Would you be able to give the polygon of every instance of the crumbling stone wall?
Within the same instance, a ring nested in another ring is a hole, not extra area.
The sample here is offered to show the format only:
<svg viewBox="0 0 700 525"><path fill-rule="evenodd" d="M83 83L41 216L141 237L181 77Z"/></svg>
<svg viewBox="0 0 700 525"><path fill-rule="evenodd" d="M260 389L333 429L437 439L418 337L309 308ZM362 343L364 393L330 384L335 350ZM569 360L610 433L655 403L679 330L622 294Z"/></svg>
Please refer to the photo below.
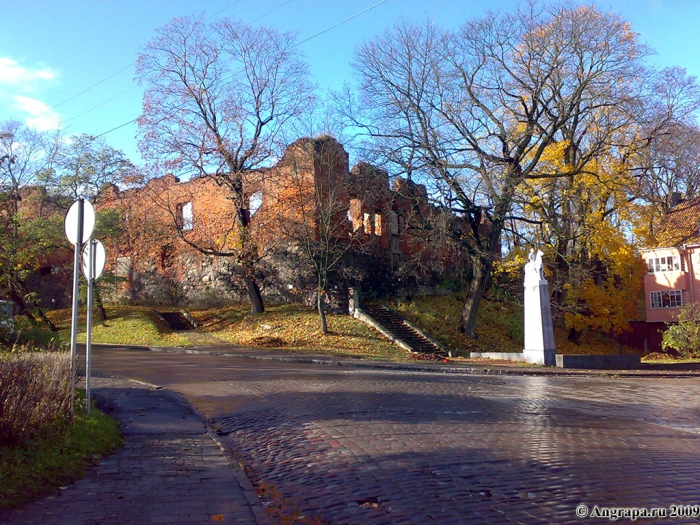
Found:
<svg viewBox="0 0 700 525"><path fill-rule="evenodd" d="M439 210L430 205L425 187L399 178L390 187L389 174L363 162L349 170L347 151L334 139L326 136L315 139L303 138L291 144L278 164L251 177L243 188L250 199L250 231L259 249L259 280L264 299L269 302L308 301L315 295L315 277L288 228L301 220L294 198L314 198L314 191L326 185L337 186L339 236L359 238L356 248L348 253L342 271L335 272L330 288L332 309L346 311L347 287L366 287L370 295L388 293L397 287L429 283L430 279L451 267L464 266L465 258L450 241L447 229L451 226ZM97 206L118 209L126 225L124 235L107 246L108 268L127 280L118 287L115 297L137 303L208 304L244 300L247 296L234 257L203 256L192 244L210 246L219 249L235 249L234 208L224 189L206 177L181 182L171 175L166 175L138 188L122 191L115 187L106 193ZM294 185L301 182L304 189L290 197Z"/></svg>

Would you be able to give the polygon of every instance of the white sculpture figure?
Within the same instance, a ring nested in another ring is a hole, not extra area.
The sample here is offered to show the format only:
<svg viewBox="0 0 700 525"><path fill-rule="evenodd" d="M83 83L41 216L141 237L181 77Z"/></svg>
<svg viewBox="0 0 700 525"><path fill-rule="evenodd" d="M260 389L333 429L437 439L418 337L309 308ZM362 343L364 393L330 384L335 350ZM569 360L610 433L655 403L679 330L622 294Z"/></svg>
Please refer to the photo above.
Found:
<svg viewBox="0 0 700 525"><path fill-rule="evenodd" d="M555 366L555 351L550 301L547 282L544 278L543 271L542 251L531 249L525 268L524 283L524 325L525 340L524 357L527 362Z"/></svg>
<svg viewBox="0 0 700 525"><path fill-rule="evenodd" d="M536 254L532 248L528 257L528 261L525 266L525 286L537 284L544 279L542 267L542 260L543 252L538 249Z"/></svg>

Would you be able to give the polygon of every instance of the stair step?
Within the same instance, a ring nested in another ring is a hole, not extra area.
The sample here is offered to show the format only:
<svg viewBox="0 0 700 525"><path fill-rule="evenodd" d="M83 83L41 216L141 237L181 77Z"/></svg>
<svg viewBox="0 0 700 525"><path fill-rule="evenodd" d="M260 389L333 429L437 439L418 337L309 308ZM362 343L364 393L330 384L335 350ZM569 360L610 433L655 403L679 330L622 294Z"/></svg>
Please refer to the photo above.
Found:
<svg viewBox="0 0 700 525"><path fill-rule="evenodd" d="M405 343L415 352L430 354L443 354L443 350L404 323L403 319L385 307L380 305L375 305L369 304L362 307L366 314L373 318L377 322L390 332L393 336Z"/></svg>

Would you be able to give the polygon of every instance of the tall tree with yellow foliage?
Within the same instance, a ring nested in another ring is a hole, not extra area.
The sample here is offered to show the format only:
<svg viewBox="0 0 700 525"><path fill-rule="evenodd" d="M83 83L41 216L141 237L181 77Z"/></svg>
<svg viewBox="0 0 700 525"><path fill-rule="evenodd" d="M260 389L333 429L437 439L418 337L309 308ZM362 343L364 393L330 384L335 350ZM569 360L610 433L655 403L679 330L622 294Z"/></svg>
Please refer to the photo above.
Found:
<svg viewBox="0 0 700 525"><path fill-rule="evenodd" d="M423 25L404 23L364 44L357 52L354 66L359 76L359 105L345 110L353 124L366 130L373 152L392 171L427 182L440 205L464 217L468 228L455 228L454 237L470 254L473 275L459 326L469 337L474 335L477 311L499 256L503 235L510 225L529 220L518 207L537 185L552 186L553 211L565 220L550 221L553 228L561 228L554 238L569 239L575 236L572 220L578 217L567 196L581 190L575 180L595 158L611 149L615 135L635 120L640 100L645 96L645 79L648 75L643 59L649 51L639 43L629 24L614 13L604 13L591 6L558 5L544 8L529 2L508 13L489 14L483 19L467 21L457 32L443 31L429 21ZM561 146L565 169L550 170L544 157L550 148ZM565 270L565 257L557 261L560 271Z"/></svg>

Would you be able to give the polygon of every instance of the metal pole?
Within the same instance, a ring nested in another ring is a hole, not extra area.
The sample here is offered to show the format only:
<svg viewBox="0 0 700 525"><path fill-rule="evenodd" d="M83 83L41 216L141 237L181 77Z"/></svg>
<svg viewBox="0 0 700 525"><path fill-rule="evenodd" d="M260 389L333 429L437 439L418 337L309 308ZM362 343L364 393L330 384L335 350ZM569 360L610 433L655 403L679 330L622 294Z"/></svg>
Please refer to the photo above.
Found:
<svg viewBox="0 0 700 525"><path fill-rule="evenodd" d="M96 241L91 239L88 243L88 285L87 308L87 321L86 344L86 387L87 409L87 415L90 416L91 402L90 386L91 370L91 343L92 321L93 299L93 289L95 269L95 261L96 251L94 248Z"/></svg>
<svg viewBox="0 0 700 525"><path fill-rule="evenodd" d="M80 255L83 239L83 229L84 199L78 198L78 221L77 242L75 246L74 263L73 288L72 314L71 337L71 392L70 409L71 417L74 417L74 402L77 354L78 309L79 282L80 270Z"/></svg>

